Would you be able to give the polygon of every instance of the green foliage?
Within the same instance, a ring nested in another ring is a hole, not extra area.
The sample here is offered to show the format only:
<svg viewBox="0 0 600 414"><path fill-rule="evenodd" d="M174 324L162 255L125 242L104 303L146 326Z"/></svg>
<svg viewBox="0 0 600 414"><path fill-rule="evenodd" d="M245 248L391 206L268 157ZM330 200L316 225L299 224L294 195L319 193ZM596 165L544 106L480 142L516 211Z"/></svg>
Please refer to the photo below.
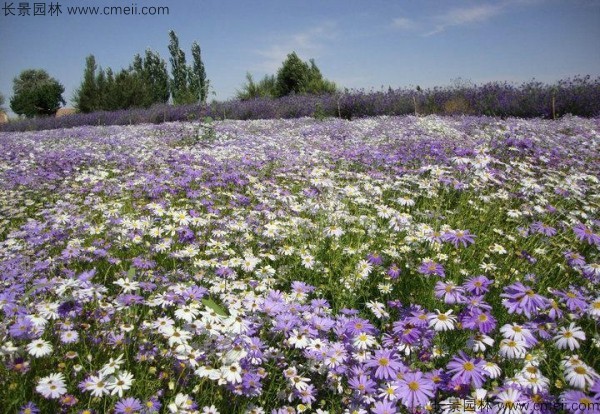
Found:
<svg viewBox="0 0 600 414"><path fill-rule="evenodd" d="M49 76L46 71L39 69L29 69L22 72L19 76L13 80L13 96L10 101L10 107L17 115L24 115L29 118L36 116L47 116L54 115L61 105L66 103L62 96L64 92L64 87L55 79Z"/></svg>
<svg viewBox="0 0 600 414"><path fill-rule="evenodd" d="M308 63L303 61L294 52L289 54L276 75L266 75L259 83L255 82L251 74L246 73L246 82L236 94L237 98L241 100L245 100L263 97L280 97L292 94L319 94L332 93L336 92L337 88L334 82L324 79L313 58Z"/></svg>
<svg viewBox="0 0 600 414"><path fill-rule="evenodd" d="M278 96L285 96L293 93L297 94L305 92L307 88L309 80L309 73L310 69L308 65L299 58L295 52L288 55L282 66L277 73L277 92Z"/></svg>
<svg viewBox="0 0 600 414"><path fill-rule="evenodd" d="M97 66L93 55L87 56L83 82L74 95L75 105L80 112L90 112L98 110L109 110L125 109L135 107L142 107L146 108L156 103L166 103L169 98L169 78L166 63L157 53L147 49L144 58L136 54L131 65L114 75L111 68L97 70Z"/></svg>
<svg viewBox="0 0 600 414"><path fill-rule="evenodd" d="M321 121L327 118L327 114L322 105L319 101L315 106L315 109L313 113L313 117L317 120Z"/></svg>
<svg viewBox="0 0 600 414"><path fill-rule="evenodd" d="M277 95L276 84L276 79L274 75L265 75L263 79L256 83L250 73L246 73L246 83L242 87L242 89L237 91L236 94L237 98L241 100L247 100L262 97L274 97Z"/></svg>
<svg viewBox="0 0 600 414"><path fill-rule="evenodd" d="M0 110L3 110L2 106L4 105L5 101L5 100L4 96L0 93Z"/></svg>
<svg viewBox="0 0 600 414"><path fill-rule="evenodd" d="M99 90L96 81L96 71L97 67L94 55L89 55L86 59L86 65L84 71L84 77L81 85L75 92L73 99L76 108L81 112L91 112L95 110L100 109L98 103L98 96Z"/></svg>
<svg viewBox="0 0 600 414"><path fill-rule="evenodd" d="M189 103L194 99L188 88L188 80L190 73L190 71L186 64L185 54L179 46L179 41L177 36L173 30L169 31L170 43L168 47L171 56L170 60L172 76L171 83L171 91L173 99L173 103L177 105Z"/></svg>
<svg viewBox="0 0 600 414"><path fill-rule="evenodd" d="M148 85L149 103L150 105L156 103L166 103L169 98L169 77L166 62L162 59L158 53L147 49L145 53L145 57L143 63L143 75L145 84Z"/></svg>
<svg viewBox="0 0 600 414"><path fill-rule="evenodd" d="M117 108L110 108L113 109L123 109L135 107L143 107L147 102L148 91L146 86L144 83L142 75L131 68L120 71L115 77L113 89L111 92L112 99L114 99Z"/></svg>
<svg viewBox="0 0 600 414"><path fill-rule="evenodd" d="M308 73L308 81L305 93L315 94L319 94L336 93L337 88L334 82L324 79L319 69L316 65L314 59L310 59L310 65Z"/></svg>
<svg viewBox="0 0 600 414"><path fill-rule="evenodd" d="M291 94L310 94L333 93L337 89L335 83L324 79L313 58L308 63L304 62L294 52L288 55L282 66L277 73L277 96L281 97Z"/></svg>
<svg viewBox="0 0 600 414"><path fill-rule="evenodd" d="M196 103L199 102L205 103L208 95L209 82L206 76L205 68L201 58L201 49L197 42L194 42L192 46L192 56L193 62L192 66L187 66L186 63L185 53L181 50L177 36L172 29L169 33L170 39L169 49L171 56L170 60L171 64L172 77L171 82L171 94L175 105Z"/></svg>
<svg viewBox="0 0 600 414"><path fill-rule="evenodd" d="M218 315L222 316L227 317L228 315L225 309L216 303L213 299L209 298L205 298L200 301L205 305L205 306L211 310L212 310Z"/></svg>
<svg viewBox="0 0 600 414"><path fill-rule="evenodd" d="M172 95L174 104L186 104L199 102L205 102L208 94L209 82L206 78L206 72L201 57L199 45L195 42L192 46L193 65L189 68L186 64L185 54L179 46L179 41L175 32L169 31L170 41L169 46L172 78L169 77L166 61L156 52L147 49L143 58L139 53L135 55L129 67L114 74L110 68L99 71L93 54L87 57L83 80L73 97L77 109L81 112L90 112L100 110L113 110L140 107L147 108L158 103L167 103Z"/></svg>
<svg viewBox="0 0 600 414"><path fill-rule="evenodd" d="M191 50L192 50L193 65L190 71L190 90L195 101L200 101L201 103L205 103L207 97L209 84L206 75L204 64L201 59L201 49L197 42L193 42Z"/></svg>

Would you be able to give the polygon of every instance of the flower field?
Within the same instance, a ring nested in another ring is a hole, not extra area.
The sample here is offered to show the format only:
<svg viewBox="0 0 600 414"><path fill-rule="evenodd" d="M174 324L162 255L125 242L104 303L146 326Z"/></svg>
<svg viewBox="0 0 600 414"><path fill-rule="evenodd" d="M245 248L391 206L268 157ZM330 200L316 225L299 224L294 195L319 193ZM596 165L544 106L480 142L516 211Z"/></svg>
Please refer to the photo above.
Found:
<svg viewBox="0 0 600 414"><path fill-rule="evenodd" d="M556 121L465 117L407 116L321 121L311 119L168 123L153 125L86 127L30 132L0 132L0 399L5 413L377 413L600 413L600 119L566 117Z"/></svg>

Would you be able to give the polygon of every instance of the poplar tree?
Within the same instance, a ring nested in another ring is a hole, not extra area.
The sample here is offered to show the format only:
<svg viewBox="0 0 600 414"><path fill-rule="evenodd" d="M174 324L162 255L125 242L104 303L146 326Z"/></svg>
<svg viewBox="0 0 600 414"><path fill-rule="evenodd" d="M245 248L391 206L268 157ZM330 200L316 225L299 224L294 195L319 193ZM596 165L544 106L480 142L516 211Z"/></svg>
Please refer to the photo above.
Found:
<svg viewBox="0 0 600 414"><path fill-rule="evenodd" d="M194 42L191 49L193 60L193 66L191 72L190 87L193 96L195 100L199 100L202 104L206 102L208 91L208 81L206 78L206 73L204 64L201 58L201 50L198 43Z"/></svg>
<svg viewBox="0 0 600 414"><path fill-rule="evenodd" d="M189 94L188 91L188 68L186 65L186 61L185 54L179 46L179 41L175 32L172 30L169 31L170 43L168 48L171 55L170 59L172 75L171 86L171 92L174 104L178 105L187 102Z"/></svg>

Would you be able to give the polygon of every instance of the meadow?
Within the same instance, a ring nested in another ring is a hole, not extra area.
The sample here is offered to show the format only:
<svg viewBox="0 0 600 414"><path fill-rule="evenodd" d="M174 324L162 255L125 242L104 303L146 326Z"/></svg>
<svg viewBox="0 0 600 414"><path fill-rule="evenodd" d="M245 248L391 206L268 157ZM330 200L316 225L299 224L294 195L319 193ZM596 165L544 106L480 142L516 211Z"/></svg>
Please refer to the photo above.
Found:
<svg viewBox="0 0 600 414"><path fill-rule="evenodd" d="M319 120L313 118L94 126L26 132L0 132L0 399L5 413L377 413L600 413L600 119L566 116L556 120L432 115Z"/></svg>

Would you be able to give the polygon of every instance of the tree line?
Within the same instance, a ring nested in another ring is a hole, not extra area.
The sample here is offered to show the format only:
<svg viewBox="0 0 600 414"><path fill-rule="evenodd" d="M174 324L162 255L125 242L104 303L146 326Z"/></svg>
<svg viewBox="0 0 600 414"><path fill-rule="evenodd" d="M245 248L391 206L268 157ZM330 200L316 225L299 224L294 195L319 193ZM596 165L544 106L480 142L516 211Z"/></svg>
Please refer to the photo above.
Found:
<svg viewBox="0 0 600 414"><path fill-rule="evenodd" d="M179 41L174 31L169 32L170 42L169 47L172 78L168 74L166 61L158 53L148 49L143 57L138 54L134 56L133 62L126 68L115 74L111 68L98 69L94 55L87 56L83 80L73 99L78 110L85 113L100 110L109 111L132 108L148 108L154 104L167 103L171 97L174 105L197 103L205 103L208 95L209 81L206 76L205 66L201 58L201 50L198 43L194 42L191 47L193 64L187 66L185 54L179 45Z"/></svg>
<svg viewBox="0 0 600 414"><path fill-rule="evenodd" d="M171 74L169 74L166 61L156 52L148 49L143 56L136 54L128 67L115 71L109 67L103 68L99 66L94 55L87 56L82 81L73 96L72 100L78 112L87 113L98 111L113 111L132 108L148 108L153 105L171 103L175 105L206 103L210 87L202 57L199 44L195 41L191 47L192 62L188 65L185 52L181 49L177 35L171 30L169 34L169 46ZM237 99L244 100L264 97L277 98L289 95L320 94L334 93L337 89L335 83L324 78L313 58L306 63L300 59L296 52L289 53L276 74L264 76L262 80L255 82L251 74L247 73L246 82L237 93ZM37 116L50 116L55 114L60 107L66 103L63 97L64 87L60 82L41 69L27 69L13 80L13 96L10 100L10 107L15 113L29 118ZM0 110L5 98L0 94Z"/></svg>
<svg viewBox="0 0 600 414"><path fill-rule="evenodd" d="M210 85L202 59L200 45L196 41L191 46L192 64L187 65L185 54L179 45L179 39L172 29L169 33L170 43L168 48L170 53L171 77L167 70L167 63L158 53L148 49L143 57L137 53L128 67L116 72L109 68L99 68L94 55L87 56L82 82L74 94L73 101L77 110L84 113L102 110L109 111L132 108L147 108L155 104L171 102L175 105L202 103L206 102ZM44 69L28 69L23 71L13 81L13 95L10 100L10 107L17 115L29 117L54 115L61 106L66 104L63 97L64 87L59 81L52 77ZM0 110L5 98L0 93Z"/></svg>

